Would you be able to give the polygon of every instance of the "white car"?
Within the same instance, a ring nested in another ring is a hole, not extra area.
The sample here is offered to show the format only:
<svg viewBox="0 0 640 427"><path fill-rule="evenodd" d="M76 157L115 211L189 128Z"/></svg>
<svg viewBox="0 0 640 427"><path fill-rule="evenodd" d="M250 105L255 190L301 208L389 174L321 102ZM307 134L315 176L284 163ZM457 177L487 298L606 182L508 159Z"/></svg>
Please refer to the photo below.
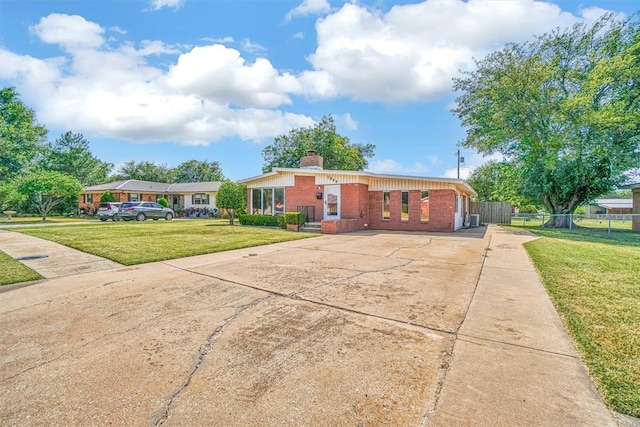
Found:
<svg viewBox="0 0 640 427"><path fill-rule="evenodd" d="M123 204L122 203L114 202L101 203L101 204L97 212L97 217L102 221L106 221L110 218L114 221L120 220L118 215L120 206Z"/></svg>

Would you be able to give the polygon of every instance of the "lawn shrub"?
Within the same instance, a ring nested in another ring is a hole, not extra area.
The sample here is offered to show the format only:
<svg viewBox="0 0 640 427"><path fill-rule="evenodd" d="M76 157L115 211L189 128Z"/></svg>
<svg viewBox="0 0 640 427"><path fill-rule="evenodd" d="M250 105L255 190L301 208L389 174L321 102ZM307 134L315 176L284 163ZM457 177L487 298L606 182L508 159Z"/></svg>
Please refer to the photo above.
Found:
<svg viewBox="0 0 640 427"><path fill-rule="evenodd" d="M280 226L279 220L276 216L266 215L239 215L239 221L241 225L264 226L271 226L276 227Z"/></svg>
<svg viewBox="0 0 640 427"><path fill-rule="evenodd" d="M306 221L306 216L304 213L300 212L286 212L284 215L284 219L286 224L299 225L303 225Z"/></svg>
<svg viewBox="0 0 640 427"><path fill-rule="evenodd" d="M287 228L284 215L282 214L278 214L280 215L276 215L277 220L279 225L281 229L285 229Z"/></svg>
<svg viewBox="0 0 640 427"><path fill-rule="evenodd" d="M170 206L169 205L167 199L163 197L162 197L157 200L157 203L166 208Z"/></svg>

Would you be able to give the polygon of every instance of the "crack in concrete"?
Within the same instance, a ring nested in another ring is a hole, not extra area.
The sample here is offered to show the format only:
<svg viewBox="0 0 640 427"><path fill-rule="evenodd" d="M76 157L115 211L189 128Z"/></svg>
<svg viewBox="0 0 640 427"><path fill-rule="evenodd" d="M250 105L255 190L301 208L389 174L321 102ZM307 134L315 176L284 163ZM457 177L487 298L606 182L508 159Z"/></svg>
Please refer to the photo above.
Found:
<svg viewBox="0 0 640 427"><path fill-rule="evenodd" d="M125 334L138 329L144 324L162 317L164 317L160 315L152 317L154 318L147 319L139 323L135 326L122 331L105 334L90 340L78 346L68 350L51 359L25 369L18 373L6 378L0 379L0 383L2 383L18 377L25 373L38 368L54 362L65 356L90 345L100 340L110 337Z"/></svg>
<svg viewBox="0 0 640 427"><path fill-rule="evenodd" d="M427 410L422 419L421 427L425 427L435 412L449 371L455 350L455 346L459 339L459 332L466 319L472 303L475 297L488 252L490 249L492 237L491 235L485 247L483 260L476 279L474 289L468 304L463 315L462 320L458 325L457 329L453 333L454 339L454 343L450 351L445 358L441 366L445 367L442 372L436 388L435 397L432 407Z"/></svg>
<svg viewBox="0 0 640 427"><path fill-rule="evenodd" d="M472 338L479 341L483 341L500 344L511 347L514 347L522 349L529 350L539 353L558 356L570 358L574 359L578 359L577 355L575 355L547 350L540 348L524 345L498 340L470 335L462 334L458 333L457 336L458 340L468 343L478 345L485 345L478 342L464 339L462 338Z"/></svg>
<svg viewBox="0 0 640 427"><path fill-rule="evenodd" d="M200 368L206 355L222 333L224 328L247 310L253 308L272 297L272 294L267 296L257 299L247 304L238 307L235 313L222 320L219 324L199 348L194 358L194 362L186 375L186 377L178 389L171 394L167 400L164 406L157 411L155 420L150 424L154 426L161 426L167 421L171 407L175 400L190 384L194 376Z"/></svg>

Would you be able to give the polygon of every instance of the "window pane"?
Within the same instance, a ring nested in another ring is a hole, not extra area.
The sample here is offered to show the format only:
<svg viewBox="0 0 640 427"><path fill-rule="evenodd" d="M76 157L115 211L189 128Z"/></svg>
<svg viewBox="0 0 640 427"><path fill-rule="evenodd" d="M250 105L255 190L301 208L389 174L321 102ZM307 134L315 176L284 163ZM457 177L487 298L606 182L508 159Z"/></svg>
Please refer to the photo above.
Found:
<svg viewBox="0 0 640 427"><path fill-rule="evenodd" d="M273 213L273 208L272 210L273 202L273 189L263 189L263 215L272 215Z"/></svg>
<svg viewBox="0 0 640 427"><path fill-rule="evenodd" d="M404 221L408 221L409 217L409 208L408 204L409 198L409 193L407 192L402 192L402 203L401 220Z"/></svg>
<svg viewBox="0 0 640 427"><path fill-rule="evenodd" d="M421 221L425 222L429 220L429 192L427 191L422 191L421 194Z"/></svg>
<svg viewBox="0 0 640 427"><path fill-rule="evenodd" d="M128 201L133 202L138 202L139 200L139 194L133 193L129 193Z"/></svg>
<svg viewBox="0 0 640 427"><path fill-rule="evenodd" d="M274 213L277 214L281 214L285 212L285 189L283 188L275 188L274 191L274 199L275 203L274 208Z"/></svg>
<svg viewBox="0 0 640 427"><path fill-rule="evenodd" d="M383 192L383 208L382 206L383 214L383 220L389 220L390 218L390 192Z"/></svg>
<svg viewBox="0 0 640 427"><path fill-rule="evenodd" d="M260 189L252 189L252 214L256 215L257 214L262 214L262 202L261 204L262 190Z"/></svg>

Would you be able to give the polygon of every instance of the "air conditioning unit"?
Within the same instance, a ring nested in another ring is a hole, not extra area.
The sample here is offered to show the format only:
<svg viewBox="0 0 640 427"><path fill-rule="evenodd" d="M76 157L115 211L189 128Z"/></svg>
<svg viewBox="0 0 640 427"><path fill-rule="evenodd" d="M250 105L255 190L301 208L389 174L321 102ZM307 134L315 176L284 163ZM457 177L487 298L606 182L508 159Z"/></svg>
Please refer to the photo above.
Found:
<svg viewBox="0 0 640 427"><path fill-rule="evenodd" d="M480 218L479 214L470 214L470 227L478 227L480 224Z"/></svg>

